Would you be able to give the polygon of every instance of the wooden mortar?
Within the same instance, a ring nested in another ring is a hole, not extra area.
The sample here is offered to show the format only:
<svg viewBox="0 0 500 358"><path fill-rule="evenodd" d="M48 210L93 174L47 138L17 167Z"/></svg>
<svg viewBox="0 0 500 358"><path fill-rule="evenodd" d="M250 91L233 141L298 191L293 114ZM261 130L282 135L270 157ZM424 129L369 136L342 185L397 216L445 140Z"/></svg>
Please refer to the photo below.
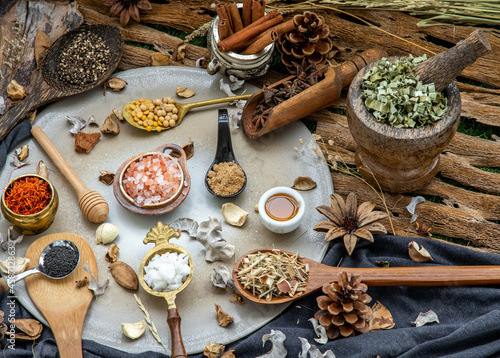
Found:
<svg viewBox="0 0 500 358"><path fill-rule="evenodd" d="M361 84L363 76L377 63L369 64L356 75L351 84L347 100L347 118L351 133L357 144L355 159L358 170L364 179L383 190L395 193L413 192L425 186L439 171L439 156L453 138L459 123L461 108L460 92L453 80L464 68L471 64L479 57L491 51L489 42L480 30L476 30L466 39L449 49L418 65L415 69L415 73L420 76L424 83L435 83L437 91L444 90L448 100L448 108L443 118L436 123L417 128L396 128L384 123L377 122L373 115L367 110L361 97ZM405 57L390 57L389 60L403 59Z"/></svg>

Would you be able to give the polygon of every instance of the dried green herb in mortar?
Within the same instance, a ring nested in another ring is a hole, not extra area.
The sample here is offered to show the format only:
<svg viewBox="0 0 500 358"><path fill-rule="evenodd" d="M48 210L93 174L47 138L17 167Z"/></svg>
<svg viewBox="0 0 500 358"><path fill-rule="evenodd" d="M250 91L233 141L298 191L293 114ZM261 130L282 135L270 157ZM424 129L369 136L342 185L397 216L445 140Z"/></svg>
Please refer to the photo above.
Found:
<svg viewBox="0 0 500 358"><path fill-rule="evenodd" d="M404 59L391 62L386 58L382 58L372 69L366 73L361 84L362 91L361 95L366 107L378 121L399 128L413 128L435 123L443 117L447 109L447 97L441 92L437 92L433 83L424 85L413 71L416 65L426 60L426 55L415 58L411 55Z"/></svg>

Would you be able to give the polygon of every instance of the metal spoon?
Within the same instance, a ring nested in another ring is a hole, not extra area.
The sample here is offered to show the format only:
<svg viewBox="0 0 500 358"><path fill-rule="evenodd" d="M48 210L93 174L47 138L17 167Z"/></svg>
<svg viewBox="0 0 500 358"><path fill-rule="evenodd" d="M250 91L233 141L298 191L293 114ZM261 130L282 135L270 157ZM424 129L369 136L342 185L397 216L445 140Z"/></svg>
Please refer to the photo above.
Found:
<svg viewBox="0 0 500 358"><path fill-rule="evenodd" d="M78 265L80 258L80 254L79 250L77 246L74 242L67 240L58 240L51 243L45 247L41 253L39 258L39 262L38 266L13 276L9 275L7 281L9 288L13 284L25 278L26 277L36 273L41 273L47 277L53 279L61 279L66 277L74 271ZM78 256L78 261L70 272L63 276L55 277L48 274L44 265L44 260L45 256L50 250L57 246L65 246L77 252Z"/></svg>
<svg viewBox="0 0 500 358"><path fill-rule="evenodd" d="M245 100L251 97L253 94L247 94L245 95L233 96L197 102L189 103L176 103L174 104L178 111L177 115L178 117L175 126L166 127L160 126L158 130L154 130L151 132L155 132L171 129L179 125L185 116L186 116L187 112L194 108L216 104L224 103L229 102L236 100ZM131 113L132 112L131 105L134 105L134 100L125 104L122 110L123 116L126 121L135 127L143 130L147 130L145 126L140 125L135 122Z"/></svg>
<svg viewBox="0 0 500 358"><path fill-rule="evenodd" d="M218 114L218 128L217 147L215 157L207 172L205 179L205 184L208 191L215 196L222 198L229 198L234 197L241 193L245 189L247 182L247 177L242 168L242 170L245 177L245 181L241 189L236 193L225 196L214 193L208 183L208 174L212 169L215 164L230 162L234 162L239 165L234 155L231 138L228 113L227 109L219 109Z"/></svg>
<svg viewBox="0 0 500 358"><path fill-rule="evenodd" d="M274 297L269 301L255 295L250 291L244 288L238 277L238 270L243 259L251 254L270 252L279 253L286 253L292 257L296 254L280 250L264 249L250 251L242 256L235 264L232 277L236 288L244 297L253 302L265 304L273 304L288 303L320 290L326 284L337 281L337 274L344 271L348 274L358 274L362 276L362 281L369 286L444 286L500 284L500 266L489 265L467 266L428 266L373 268L355 268L328 266L299 255L299 260L302 264L310 266L305 291L300 295L280 297Z"/></svg>

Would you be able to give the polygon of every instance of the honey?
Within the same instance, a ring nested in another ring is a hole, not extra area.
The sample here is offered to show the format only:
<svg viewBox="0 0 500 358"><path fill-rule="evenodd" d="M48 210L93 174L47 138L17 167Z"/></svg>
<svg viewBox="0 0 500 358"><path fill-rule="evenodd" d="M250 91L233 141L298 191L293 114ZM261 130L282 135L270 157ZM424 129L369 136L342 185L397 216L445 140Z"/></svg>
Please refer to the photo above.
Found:
<svg viewBox="0 0 500 358"><path fill-rule="evenodd" d="M265 211L268 216L272 219L278 221L286 221L290 220L296 216L299 210L299 204L297 200L292 196L288 194L282 193L278 193L273 195L272 195L266 200L265 205Z"/></svg>

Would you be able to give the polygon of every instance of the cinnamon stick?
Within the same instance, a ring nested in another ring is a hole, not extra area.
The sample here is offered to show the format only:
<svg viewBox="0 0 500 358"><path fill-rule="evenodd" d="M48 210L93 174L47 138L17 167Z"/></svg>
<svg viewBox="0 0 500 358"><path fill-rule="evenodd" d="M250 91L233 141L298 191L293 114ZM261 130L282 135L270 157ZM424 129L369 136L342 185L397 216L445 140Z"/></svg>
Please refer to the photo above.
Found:
<svg viewBox="0 0 500 358"><path fill-rule="evenodd" d="M222 20L226 20L226 25L224 26L228 26L231 28L231 32L234 33L235 32L233 26L231 19L231 16L229 11L228 4L224 2L218 2L215 8L219 18L219 25Z"/></svg>
<svg viewBox="0 0 500 358"><path fill-rule="evenodd" d="M252 22L254 22L259 19L265 15L265 1L263 0L253 0L252 3Z"/></svg>
<svg viewBox="0 0 500 358"><path fill-rule="evenodd" d="M241 54L245 55L256 54L262 50L277 39L280 34L286 33L292 31L295 27L293 21L294 20L290 20L279 24L267 30L261 34L254 38L245 50Z"/></svg>
<svg viewBox="0 0 500 358"><path fill-rule="evenodd" d="M236 33L221 41L217 44L219 51L223 52L232 51L237 52L242 50L246 47L245 42L254 37L262 33L268 29L278 24L283 21L283 17L277 10L273 10L273 11L267 14L255 22L244 28Z"/></svg>
<svg viewBox="0 0 500 358"><path fill-rule="evenodd" d="M219 34L219 38L222 40L227 38L231 36L233 33L233 32L227 20L225 19L221 20L219 20L218 29Z"/></svg>
<svg viewBox="0 0 500 358"><path fill-rule="evenodd" d="M243 29L243 23L237 5L234 1L230 1L228 5L228 8L232 23L232 26L233 32L237 32Z"/></svg>
<svg viewBox="0 0 500 358"><path fill-rule="evenodd" d="M252 4L253 0L242 0L242 5L243 3L242 9L242 13L241 17L242 17L243 26L246 27L252 23Z"/></svg>

